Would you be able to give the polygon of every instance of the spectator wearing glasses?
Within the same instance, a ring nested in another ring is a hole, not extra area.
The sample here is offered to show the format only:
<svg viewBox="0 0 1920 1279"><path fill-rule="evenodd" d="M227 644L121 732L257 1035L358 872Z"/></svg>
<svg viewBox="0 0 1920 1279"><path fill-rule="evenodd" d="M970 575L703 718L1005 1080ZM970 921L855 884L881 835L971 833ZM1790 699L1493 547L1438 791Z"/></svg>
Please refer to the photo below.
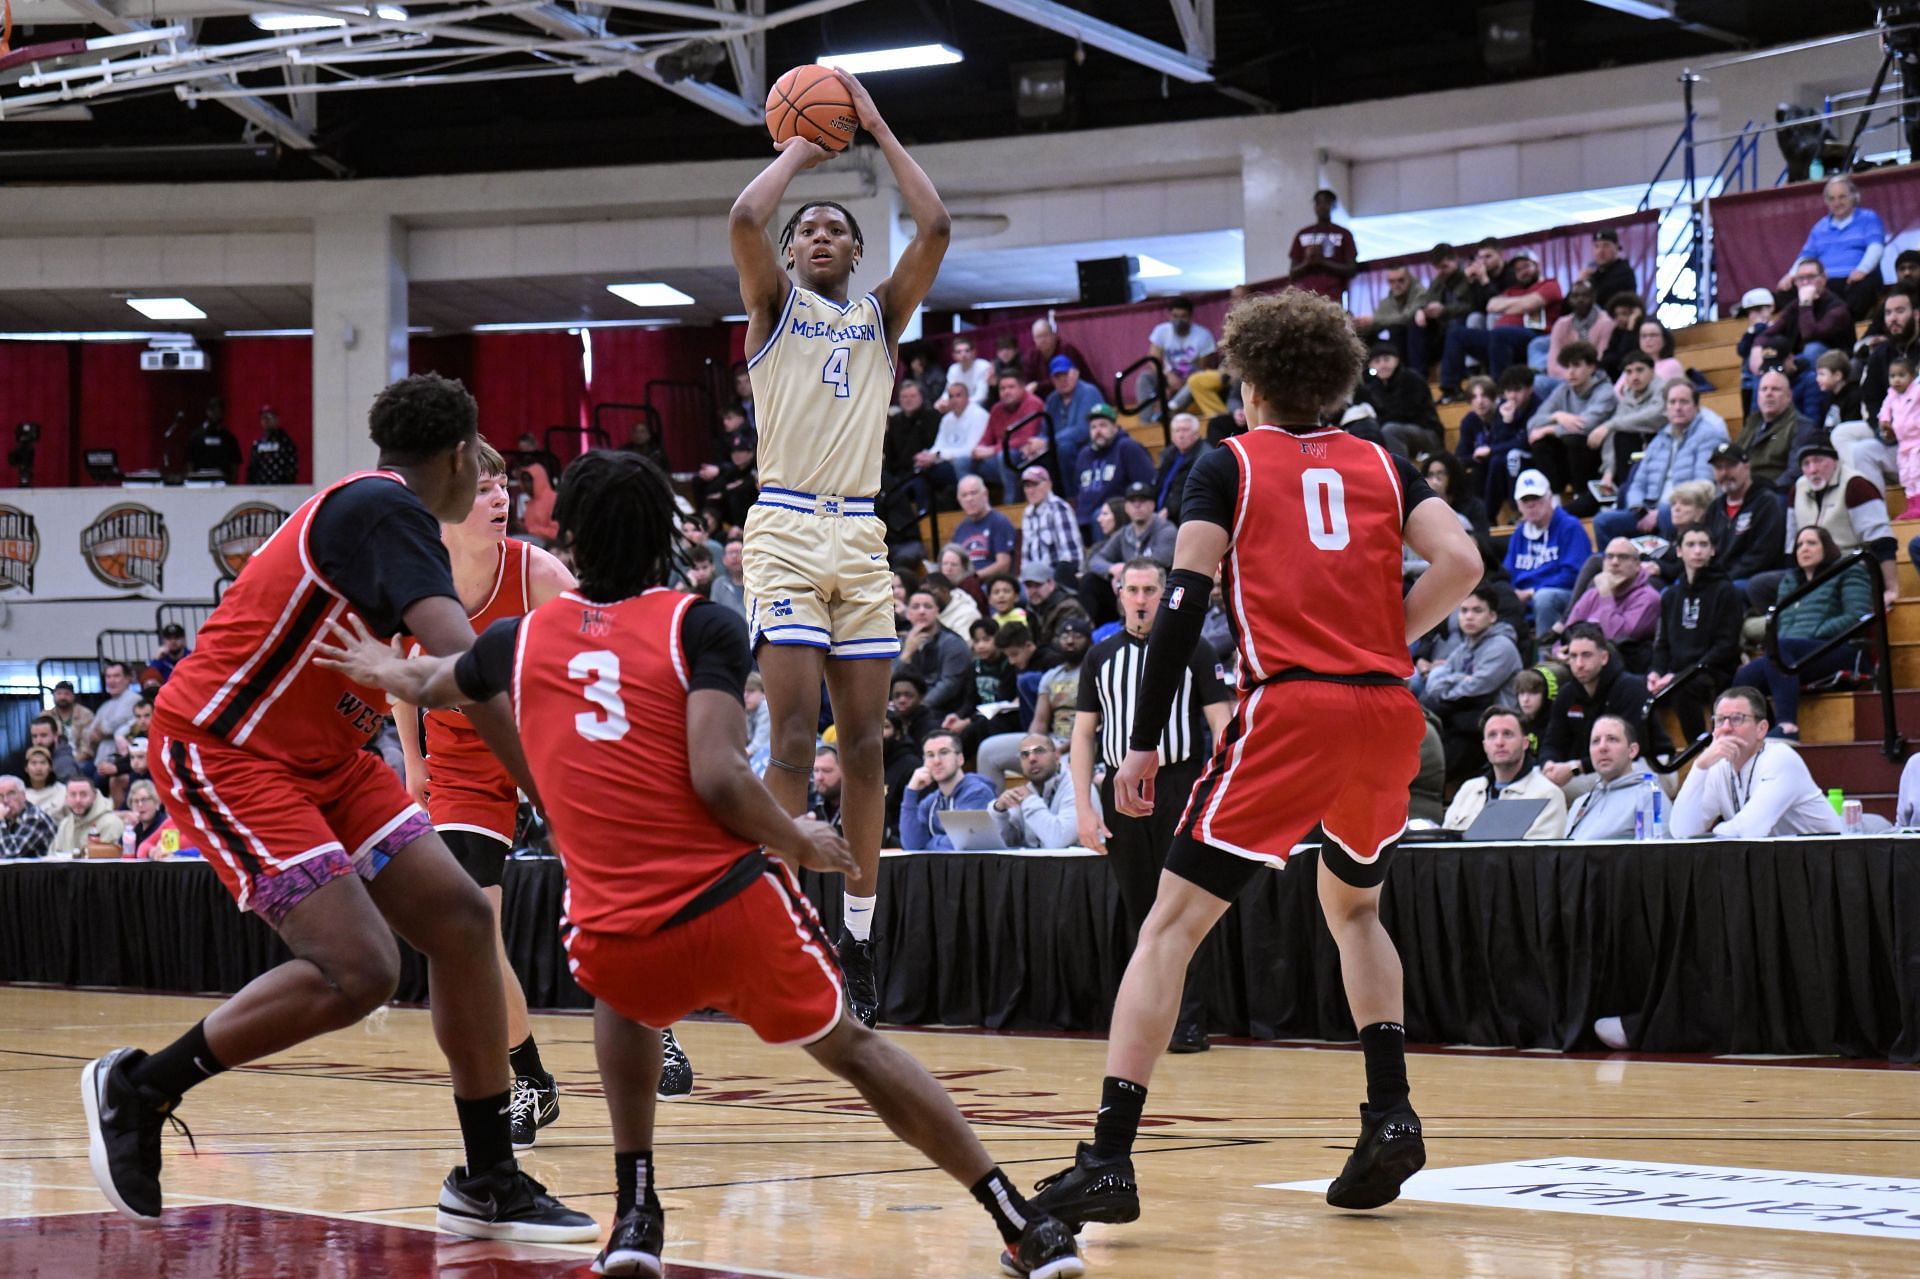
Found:
<svg viewBox="0 0 1920 1279"><path fill-rule="evenodd" d="M45 856L55 837L57 827L46 812L28 800L25 782L17 775L0 775L0 858L29 859Z"/></svg>
<svg viewBox="0 0 1920 1279"><path fill-rule="evenodd" d="M1778 835L1841 834L1841 819L1812 778L1796 749L1788 742L1771 737L1766 698L1758 688L1735 685L1716 700L1712 722L1713 742L1701 753L1675 799L1668 828L1671 838L1760 839Z"/></svg>
<svg viewBox="0 0 1920 1279"><path fill-rule="evenodd" d="M964 771L964 756L959 736L942 728L928 734L922 746L923 765L909 779L902 798L900 828L902 847L913 851L951 850L954 844L939 824L939 813L954 810L988 810L996 797L992 787L982 776Z"/></svg>
<svg viewBox="0 0 1920 1279"><path fill-rule="evenodd" d="M1074 788L1070 774L1061 766L1061 753L1050 735L1034 733L1022 737L1018 744L1018 761L1025 782L1003 790L991 805L998 827L1010 848L1070 848L1076 843L1078 822Z"/></svg>

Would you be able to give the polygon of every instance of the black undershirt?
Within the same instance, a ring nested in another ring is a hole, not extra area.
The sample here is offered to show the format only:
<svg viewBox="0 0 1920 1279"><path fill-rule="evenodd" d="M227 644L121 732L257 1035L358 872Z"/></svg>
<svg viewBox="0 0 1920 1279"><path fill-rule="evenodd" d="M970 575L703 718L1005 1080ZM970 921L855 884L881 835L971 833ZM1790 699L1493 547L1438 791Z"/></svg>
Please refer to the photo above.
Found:
<svg viewBox="0 0 1920 1279"><path fill-rule="evenodd" d="M701 599L688 608L680 624L681 651L688 667L689 691L709 690L725 692L742 702L751 660L744 617L726 606ZM478 702L510 688L521 617L499 620L487 628L455 665L455 678L463 694Z"/></svg>
<svg viewBox="0 0 1920 1279"><path fill-rule="evenodd" d="M404 631L404 613L413 603L436 595L459 599L438 521L404 483L372 476L340 487L323 500L307 532L313 565L378 635L385 638Z"/></svg>
<svg viewBox="0 0 1920 1279"><path fill-rule="evenodd" d="M1210 452L1192 467L1183 492L1181 507L1181 523L1203 520L1231 531L1234 527L1239 498L1239 458L1232 447L1220 447ZM1421 501L1437 497L1418 468L1406 458L1389 453L1401 486L1403 523Z"/></svg>

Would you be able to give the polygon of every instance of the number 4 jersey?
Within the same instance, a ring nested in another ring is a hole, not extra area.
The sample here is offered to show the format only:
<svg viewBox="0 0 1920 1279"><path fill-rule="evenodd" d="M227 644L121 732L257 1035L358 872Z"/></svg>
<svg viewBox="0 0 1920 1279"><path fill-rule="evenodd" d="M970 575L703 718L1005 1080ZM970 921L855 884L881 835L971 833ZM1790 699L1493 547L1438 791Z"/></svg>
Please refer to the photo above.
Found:
<svg viewBox="0 0 1920 1279"><path fill-rule="evenodd" d="M648 935L687 911L758 846L725 830L692 787L687 746L687 698L695 690L717 690L741 699L750 665L744 621L730 609L684 593L658 588L616 602L598 603L567 591L524 616L489 626L455 668L460 689L475 701L508 690L522 744L569 878L566 915L574 927L593 931Z"/></svg>
<svg viewBox="0 0 1920 1279"><path fill-rule="evenodd" d="M792 285L771 335L748 362L758 429L757 464L761 487L852 497L872 497L879 491L883 439L895 375L881 304L871 292L842 305L808 289Z"/></svg>
<svg viewBox="0 0 1920 1279"><path fill-rule="evenodd" d="M1198 519L1225 527L1233 537L1221 578L1221 590L1240 657L1241 689L1250 689L1289 671L1336 677L1387 676L1404 679L1411 674L1402 590L1403 528L1416 504L1436 496L1409 462L1373 444L1334 428L1297 434L1279 427L1262 426L1235 437L1196 464L1182 498L1182 523Z"/></svg>

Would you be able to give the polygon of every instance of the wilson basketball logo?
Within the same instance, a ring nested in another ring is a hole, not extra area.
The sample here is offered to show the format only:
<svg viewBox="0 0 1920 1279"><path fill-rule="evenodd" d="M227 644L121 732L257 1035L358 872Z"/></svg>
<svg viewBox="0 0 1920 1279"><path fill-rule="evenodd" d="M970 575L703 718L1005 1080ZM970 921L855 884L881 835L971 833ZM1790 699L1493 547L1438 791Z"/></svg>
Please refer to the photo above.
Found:
<svg viewBox="0 0 1920 1279"><path fill-rule="evenodd" d="M252 556L273 534L287 518L287 512L268 503L253 501L240 504L227 513L209 532L209 549L219 574L228 579L236 578Z"/></svg>
<svg viewBox="0 0 1920 1279"><path fill-rule="evenodd" d="M164 518L159 512L138 504L124 503L111 506L81 533L81 552L94 575L106 585L131 590L164 588L163 567L170 543Z"/></svg>
<svg viewBox="0 0 1920 1279"><path fill-rule="evenodd" d="M34 570L40 550L40 540L34 515L9 506L0 506L0 589L12 589L31 594L34 587Z"/></svg>

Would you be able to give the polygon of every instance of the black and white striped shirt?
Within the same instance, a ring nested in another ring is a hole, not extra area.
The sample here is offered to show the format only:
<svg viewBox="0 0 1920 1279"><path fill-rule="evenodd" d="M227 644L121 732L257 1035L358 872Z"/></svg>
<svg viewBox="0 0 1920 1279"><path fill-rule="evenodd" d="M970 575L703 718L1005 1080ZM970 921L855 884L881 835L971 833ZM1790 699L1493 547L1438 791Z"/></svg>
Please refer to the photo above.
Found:
<svg viewBox="0 0 1920 1279"><path fill-rule="evenodd" d="M1116 768L1126 757L1133 713L1145 668L1148 639L1131 635L1123 629L1094 646L1085 663L1079 685L1077 710L1101 714L1100 747L1101 761ZM1199 645L1190 660L1158 747L1158 758L1163 765L1181 762L1198 755L1205 743L1204 706L1231 701L1231 691L1219 675L1212 653Z"/></svg>

